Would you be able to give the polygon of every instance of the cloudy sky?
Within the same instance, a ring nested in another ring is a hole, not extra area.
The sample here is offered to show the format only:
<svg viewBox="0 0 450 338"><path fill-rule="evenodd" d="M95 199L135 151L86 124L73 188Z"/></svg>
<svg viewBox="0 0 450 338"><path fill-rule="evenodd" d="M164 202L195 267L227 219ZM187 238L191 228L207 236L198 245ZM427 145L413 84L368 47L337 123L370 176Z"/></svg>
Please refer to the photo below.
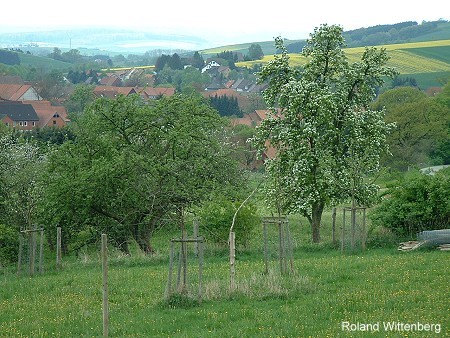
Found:
<svg viewBox="0 0 450 338"><path fill-rule="evenodd" d="M384 24L390 24L408 21L433 21L441 19L450 20L450 0L437 0L426 2L395 0L344 0L300 1L286 0L264 1L243 0L239 1L206 1L198 2L182 0L144 0L122 1L78 0L74 1L34 0L22 0L19 5L13 1L3 1L1 7L0 32L44 30L58 28L89 27L93 26L137 29L157 33L168 33L180 35L193 35L202 37L217 45L254 41L266 41L278 36L290 39L305 39L321 23L338 24L347 30Z"/></svg>

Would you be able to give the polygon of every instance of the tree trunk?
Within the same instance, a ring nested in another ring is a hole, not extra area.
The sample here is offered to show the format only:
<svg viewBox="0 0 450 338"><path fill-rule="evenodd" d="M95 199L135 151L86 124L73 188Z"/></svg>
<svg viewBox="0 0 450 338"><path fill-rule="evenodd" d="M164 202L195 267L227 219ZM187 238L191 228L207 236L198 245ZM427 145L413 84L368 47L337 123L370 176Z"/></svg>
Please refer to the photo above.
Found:
<svg viewBox="0 0 450 338"><path fill-rule="evenodd" d="M311 225L312 233L312 242L315 243L319 243L320 241L320 231L321 219L324 207L324 203L322 202L317 202L312 205L312 212L310 221Z"/></svg>
<svg viewBox="0 0 450 338"><path fill-rule="evenodd" d="M154 226L154 221L152 221L151 224L147 225L135 226L135 231L133 231L133 236L142 251L146 254L153 254L154 250L151 244L151 236Z"/></svg>

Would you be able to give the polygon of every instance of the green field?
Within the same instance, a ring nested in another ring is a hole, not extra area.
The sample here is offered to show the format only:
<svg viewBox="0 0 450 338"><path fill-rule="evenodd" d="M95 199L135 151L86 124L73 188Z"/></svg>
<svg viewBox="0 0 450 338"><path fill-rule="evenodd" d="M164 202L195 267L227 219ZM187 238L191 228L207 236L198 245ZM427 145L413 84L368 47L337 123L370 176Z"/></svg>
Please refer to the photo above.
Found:
<svg viewBox="0 0 450 338"><path fill-rule="evenodd" d="M146 257L135 250L129 257L111 249L109 256L109 331L111 337L363 337L448 337L450 324L448 296L448 252L425 250L403 253L396 250L396 245L370 249L365 252L342 253L330 244L330 230L328 226L323 231L324 244L320 245L309 245L309 227L300 218L293 218L290 223L294 246L294 274L280 276L276 259L271 260L269 274L265 275L261 239L261 229L256 229L250 247L237 250L236 274L238 289L234 292L229 291L228 250L206 243L203 277L203 300L201 304L181 298L173 298L171 304L164 301L169 262L168 255L169 239L179 235L177 231L164 228L155 235L154 242L157 252L153 257ZM0 337L102 337L102 278L100 250L86 252L82 251L75 257L63 257L63 271L55 271L53 253L46 251L46 272L42 275L16 277L13 267L0 270ZM439 332L385 331L382 324L391 322L439 325ZM348 332L342 330L342 322L380 323L381 327L379 332ZM191 255L189 271L197 271L194 259ZM189 281L197 279L194 274Z"/></svg>
<svg viewBox="0 0 450 338"><path fill-rule="evenodd" d="M434 86L440 86L447 81L450 75L450 40L438 40L440 41L417 42L413 43L397 44L382 46L378 46L386 49L391 59L388 63L389 67L393 67L403 76L414 77L417 81L419 87L425 89ZM361 56L364 51L364 47L357 47L355 48L348 48L344 50L350 62L355 62L360 60ZM265 55L262 60L240 62L235 64L240 67L251 67L256 64L264 64L274 59L274 55ZM289 54L291 66L303 66L308 60L300 54Z"/></svg>
<svg viewBox="0 0 450 338"><path fill-rule="evenodd" d="M450 48L450 40L435 41L379 46L385 48L391 58L389 65L398 69L401 74L410 74L430 72L445 72L450 71L450 53L448 53ZM351 62L359 61L365 47L343 49ZM262 60L239 62L236 66L246 67L250 67L254 64L264 64L273 59L274 55L266 55ZM292 66L303 66L308 60L299 54L289 54Z"/></svg>
<svg viewBox="0 0 450 338"><path fill-rule="evenodd" d="M51 71L52 70L63 70L61 71L67 70L73 66L72 64L65 62L45 57L37 56L32 55L23 53L18 53L20 60L22 66L26 66L38 69L39 70Z"/></svg>

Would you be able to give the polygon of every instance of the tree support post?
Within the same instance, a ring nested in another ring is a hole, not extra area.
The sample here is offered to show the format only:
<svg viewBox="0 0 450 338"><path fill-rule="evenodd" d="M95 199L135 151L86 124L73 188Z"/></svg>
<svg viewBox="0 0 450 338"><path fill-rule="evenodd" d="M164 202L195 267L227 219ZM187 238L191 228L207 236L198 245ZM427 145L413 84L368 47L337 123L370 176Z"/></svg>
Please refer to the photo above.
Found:
<svg viewBox="0 0 450 338"><path fill-rule="evenodd" d="M109 332L109 317L108 294L108 267L107 244L107 237L106 233L101 235L102 243L102 260L103 282L103 336L108 338Z"/></svg>

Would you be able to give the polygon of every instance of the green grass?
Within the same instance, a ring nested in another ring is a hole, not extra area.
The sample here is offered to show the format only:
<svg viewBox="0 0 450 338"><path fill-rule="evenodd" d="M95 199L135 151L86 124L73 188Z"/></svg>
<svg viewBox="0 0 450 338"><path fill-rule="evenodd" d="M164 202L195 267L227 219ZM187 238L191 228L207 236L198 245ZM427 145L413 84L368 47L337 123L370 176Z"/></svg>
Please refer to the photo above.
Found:
<svg viewBox="0 0 450 338"><path fill-rule="evenodd" d="M177 231L166 228L156 234L154 243L158 250L154 257L147 257L134 250L132 256L124 256L114 250L110 251L109 278L110 337L284 337L427 337L422 333L361 332L353 335L341 331L342 321L369 323L395 321L409 323L421 322L441 325L441 337L449 333L448 300L448 253L431 250L401 253L393 246L382 249L371 249L363 253L342 254L329 245L329 226L323 229L324 245L309 244L309 226L299 217L291 219L291 230L294 241L294 274L280 277L276 258L270 264L270 273L265 276L262 251L261 230L256 228L250 248L238 248L236 267L238 290L234 292L229 291L229 270L227 248L218 248L208 242L205 254L203 281L204 298L201 304L191 299L173 298L170 303L164 300L168 273L168 240L176 235ZM46 274L33 277L17 277L11 269L0 270L0 337L100 337L102 333L102 277L100 256L97 250L74 257L64 257L64 269L59 272L54 269L54 259L47 261ZM194 259L190 258L190 281L194 281L196 268ZM440 336L434 333L429 337Z"/></svg>

